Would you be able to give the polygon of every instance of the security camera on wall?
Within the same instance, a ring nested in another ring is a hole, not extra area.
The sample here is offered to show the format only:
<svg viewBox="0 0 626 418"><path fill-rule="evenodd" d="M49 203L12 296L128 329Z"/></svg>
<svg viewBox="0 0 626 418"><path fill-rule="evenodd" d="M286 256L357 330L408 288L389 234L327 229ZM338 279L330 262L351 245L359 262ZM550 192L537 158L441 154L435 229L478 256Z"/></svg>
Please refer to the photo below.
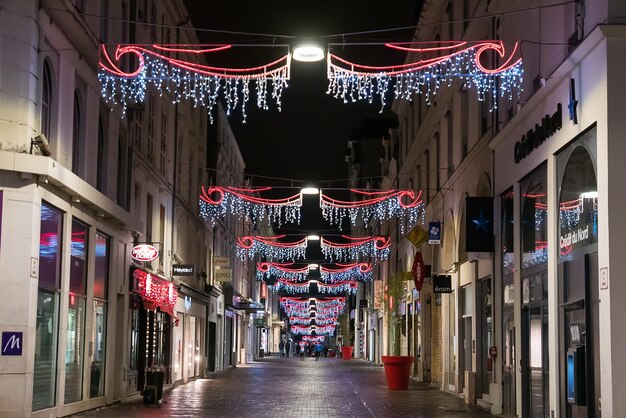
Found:
<svg viewBox="0 0 626 418"><path fill-rule="evenodd" d="M175 252L172 256L173 259L176 263L181 264L185 261L176 253Z"/></svg>
<svg viewBox="0 0 626 418"><path fill-rule="evenodd" d="M32 155L33 147L36 146L39 150L42 156L51 156L51 149L48 141L45 135L39 134L31 140L31 145L30 152Z"/></svg>

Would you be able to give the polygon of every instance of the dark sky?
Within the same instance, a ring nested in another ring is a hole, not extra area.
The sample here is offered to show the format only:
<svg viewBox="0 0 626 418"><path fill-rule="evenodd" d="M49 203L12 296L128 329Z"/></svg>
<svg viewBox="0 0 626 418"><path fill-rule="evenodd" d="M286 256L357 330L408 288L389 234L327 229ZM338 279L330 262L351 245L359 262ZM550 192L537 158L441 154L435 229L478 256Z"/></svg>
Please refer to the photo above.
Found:
<svg viewBox="0 0 626 418"><path fill-rule="evenodd" d="M240 111L231 115L230 122L247 165L246 174L257 176L267 176L308 181L323 187L341 187L341 183L328 183L328 180L347 178L347 168L344 158L347 138L363 117L379 117L380 104L356 103L345 104L327 94L326 62L302 63L293 61L289 87L283 92L281 113L272 105L268 111L258 110L251 99L248 108L248 123L243 125ZM330 38L326 35L395 28L415 25L419 11L419 0L366 1L336 0L332 2L303 0L257 1L234 0L213 2L186 0L192 22L197 28L227 31L305 37L325 36L320 43L325 47L330 42L357 41L361 42L408 41L414 30L393 31L363 35ZM199 32L200 42L233 42L294 44L296 39L258 36L237 36L233 34ZM271 48L237 48L237 53L242 62L233 62L233 66L242 65L257 65L275 59ZM387 59L376 52L366 52L362 59L370 59L372 64L385 65ZM254 185L272 185L287 184L267 178L253 177ZM396 54L394 58L402 63L403 57ZM382 51L383 47L373 47L371 51Z"/></svg>

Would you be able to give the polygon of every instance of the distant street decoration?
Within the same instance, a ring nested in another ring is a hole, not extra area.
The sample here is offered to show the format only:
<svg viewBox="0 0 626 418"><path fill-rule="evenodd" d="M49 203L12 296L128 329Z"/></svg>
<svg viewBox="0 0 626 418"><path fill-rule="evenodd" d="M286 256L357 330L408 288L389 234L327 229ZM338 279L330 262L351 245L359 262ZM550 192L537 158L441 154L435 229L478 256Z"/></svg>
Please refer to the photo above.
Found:
<svg viewBox="0 0 626 418"><path fill-rule="evenodd" d="M304 259L307 246L307 241L306 237L292 242L279 242L278 240L286 237L286 235L278 235L276 236L245 236L237 238L237 246L236 250L237 256L243 260L248 259L254 259L256 255L272 260L289 260L294 261L297 259Z"/></svg>
<svg viewBox="0 0 626 418"><path fill-rule="evenodd" d="M379 261L383 261L389 259L390 245L390 238L383 236L364 237L360 238L342 235L343 242L333 242L323 237L321 239L321 250L325 257L331 261L345 261L358 260L362 257L369 258L372 262Z"/></svg>
<svg viewBox="0 0 626 418"><path fill-rule="evenodd" d="M333 323L329 325L320 326L312 325L308 326L294 325L291 326L291 333L298 335L313 335L314 331L316 335L330 335L334 334L336 327Z"/></svg>
<svg viewBox="0 0 626 418"><path fill-rule="evenodd" d="M247 103L250 99L250 87L251 81L256 92L256 105L263 110L268 110L268 94L273 99L277 108L281 111L281 98L283 89L287 87L290 74L290 55L287 54L271 62L249 68L234 68L211 66L206 64L210 54L231 50L237 45L154 45L117 45L112 55L106 45L101 45L100 52L98 77L101 83L101 95L106 101L121 104L124 114L129 105L145 102L148 88L154 88L159 94L170 96L174 103L189 99L195 107L204 106L209 113L220 99L226 103L227 115L240 105L245 123Z"/></svg>
<svg viewBox="0 0 626 418"><path fill-rule="evenodd" d="M371 263L353 263L347 264L341 263L337 263L330 266L320 266L320 272L321 280L327 283L333 283L341 281L352 280L371 281L373 274L373 267Z"/></svg>
<svg viewBox="0 0 626 418"><path fill-rule="evenodd" d="M251 220L255 222L262 221L267 217L268 224L275 222L282 226L283 221L289 223L300 223L300 211L302 204L302 195L299 193L295 195L280 199L264 199L254 195L261 192L271 190L271 187L253 188L242 188L211 186L206 189L202 187L200 198L200 215L205 219L209 219L214 227L217 219L223 218L228 214L236 215L241 219Z"/></svg>
<svg viewBox="0 0 626 418"><path fill-rule="evenodd" d="M347 292L349 294L356 294L358 289L358 282L354 281L344 281L331 284L325 284L318 282L317 286L320 293L337 294L343 294Z"/></svg>
<svg viewBox="0 0 626 418"><path fill-rule="evenodd" d="M415 225L423 214L424 208L421 190L417 194L411 190L370 191L351 189L352 193L363 199L352 202L334 199L323 193L320 194L320 205L323 217L332 224L337 224L341 229L344 216L349 218L353 226L357 224L357 220L361 217L366 226L372 221L385 221L397 217L407 217L409 226ZM400 222L403 233L404 222Z"/></svg>
<svg viewBox="0 0 626 418"><path fill-rule="evenodd" d="M386 94L390 87L394 89L395 98L412 100L414 94L423 94L428 104L442 85L450 85L454 79L462 80L466 86L477 89L478 100L482 101L491 96L491 105L496 109L498 96L512 100L518 96L522 86L523 72L521 50L518 41L506 46L504 41L446 41L389 43L384 46L408 54L408 58L403 64L380 66L363 65L352 62L331 53L327 55L327 67L329 84L327 93L347 103L362 100L372 102L375 96L379 97L383 108L386 103ZM489 66L496 56L499 63Z"/></svg>
<svg viewBox="0 0 626 418"><path fill-rule="evenodd" d="M290 281L283 279L277 279L274 285L268 286L272 291L277 292L283 291L291 294L298 293L309 293L310 289L310 285L309 282L303 283L290 282Z"/></svg>
<svg viewBox="0 0 626 418"><path fill-rule="evenodd" d="M263 262L262 262L256 264L256 274L257 280L261 280L268 279L273 276L290 279L297 281L304 281L309 273L309 269L308 265L301 267L295 267L294 263Z"/></svg>

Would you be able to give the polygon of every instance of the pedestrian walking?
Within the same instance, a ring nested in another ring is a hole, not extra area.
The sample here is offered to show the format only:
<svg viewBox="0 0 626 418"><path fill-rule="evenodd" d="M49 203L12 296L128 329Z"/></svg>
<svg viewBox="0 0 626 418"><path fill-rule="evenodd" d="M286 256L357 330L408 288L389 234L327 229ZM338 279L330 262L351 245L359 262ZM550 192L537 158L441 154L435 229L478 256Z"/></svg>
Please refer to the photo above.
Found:
<svg viewBox="0 0 626 418"><path fill-rule="evenodd" d="M290 346L290 340L285 343L285 357L289 358Z"/></svg>
<svg viewBox="0 0 626 418"><path fill-rule="evenodd" d="M285 345L283 340L281 340L279 344L279 348L280 356L283 357L284 355L284 349Z"/></svg>
<svg viewBox="0 0 626 418"><path fill-rule="evenodd" d="M302 340L299 344L300 351L299 352L299 356L301 361L303 361L305 360L306 346L306 342L305 344Z"/></svg>
<svg viewBox="0 0 626 418"><path fill-rule="evenodd" d="M315 344L314 348L315 356L315 361L318 361L319 359L323 348L320 342L319 341Z"/></svg>

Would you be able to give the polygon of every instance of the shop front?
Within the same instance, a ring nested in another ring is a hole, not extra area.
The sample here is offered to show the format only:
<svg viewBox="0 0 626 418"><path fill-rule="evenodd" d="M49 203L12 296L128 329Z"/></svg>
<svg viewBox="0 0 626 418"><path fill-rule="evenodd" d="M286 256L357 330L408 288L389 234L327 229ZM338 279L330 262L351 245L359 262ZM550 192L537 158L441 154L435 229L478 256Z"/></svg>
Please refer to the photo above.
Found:
<svg viewBox="0 0 626 418"><path fill-rule="evenodd" d="M133 266L130 275L130 298L131 302L130 323L130 338L129 369L128 376L132 386L127 389L131 391L142 391L146 385L152 384L153 377L162 375L163 383L172 383L171 340L172 328L178 325L178 319L174 317L174 309L177 299L177 291L173 283L155 274Z"/></svg>
<svg viewBox="0 0 626 418"><path fill-rule="evenodd" d="M179 322L178 326L173 329L173 361L172 380L186 382L191 379L204 376L207 366L206 333L207 325L207 308L210 303L210 298L183 284L180 286L175 308L176 316Z"/></svg>

